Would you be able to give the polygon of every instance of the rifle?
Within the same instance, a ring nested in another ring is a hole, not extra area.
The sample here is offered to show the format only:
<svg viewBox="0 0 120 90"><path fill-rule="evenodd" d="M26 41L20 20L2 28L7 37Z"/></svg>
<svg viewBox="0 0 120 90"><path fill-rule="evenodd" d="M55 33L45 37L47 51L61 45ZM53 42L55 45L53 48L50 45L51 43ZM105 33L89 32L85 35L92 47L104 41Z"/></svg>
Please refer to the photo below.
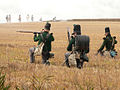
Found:
<svg viewBox="0 0 120 90"><path fill-rule="evenodd" d="M71 28L67 27L67 32L68 42L70 42L71 38L70 33L70 29ZM62 64L63 67L65 63L65 60Z"/></svg>
<svg viewBox="0 0 120 90"><path fill-rule="evenodd" d="M71 38L70 33L70 29L71 28L67 27L67 33L68 41L69 43ZM63 67L65 63L65 60L62 64Z"/></svg>
<svg viewBox="0 0 120 90"><path fill-rule="evenodd" d="M17 31L15 32L26 33L32 33L35 34L33 33L39 34L43 32L39 32L27 31Z"/></svg>
<svg viewBox="0 0 120 90"><path fill-rule="evenodd" d="M70 37L70 28L68 26L67 31L67 32L68 39L69 43L71 38Z"/></svg>

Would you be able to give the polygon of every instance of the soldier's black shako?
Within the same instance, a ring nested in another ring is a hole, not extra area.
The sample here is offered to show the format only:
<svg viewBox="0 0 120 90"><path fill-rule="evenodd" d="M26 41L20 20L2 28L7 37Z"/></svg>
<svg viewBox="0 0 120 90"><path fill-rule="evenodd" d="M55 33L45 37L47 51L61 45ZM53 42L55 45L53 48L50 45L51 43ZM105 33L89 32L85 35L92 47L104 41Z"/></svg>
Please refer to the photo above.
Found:
<svg viewBox="0 0 120 90"><path fill-rule="evenodd" d="M109 27L106 27L105 29L105 33L110 33L110 31Z"/></svg>
<svg viewBox="0 0 120 90"><path fill-rule="evenodd" d="M51 24L47 22L44 28L48 30L50 30L51 26Z"/></svg>
<svg viewBox="0 0 120 90"><path fill-rule="evenodd" d="M79 25L75 25L74 23L74 27L73 32L77 34L77 35L81 35L81 26Z"/></svg>

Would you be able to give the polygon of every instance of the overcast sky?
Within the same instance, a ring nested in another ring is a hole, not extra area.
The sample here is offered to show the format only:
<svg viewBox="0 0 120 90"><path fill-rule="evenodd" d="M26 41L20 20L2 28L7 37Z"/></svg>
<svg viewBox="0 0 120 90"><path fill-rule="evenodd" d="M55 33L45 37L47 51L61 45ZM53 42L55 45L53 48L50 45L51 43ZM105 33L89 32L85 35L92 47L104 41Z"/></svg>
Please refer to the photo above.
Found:
<svg viewBox="0 0 120 90"><path fill-rule="evenodd" d="M7 14L11 14L12 18L12 21L17 21L18 19L18 15L21 14L24 21L26 20L26 15L29 14L31 16L33 13L35 20L35 21L40 20L38 19L42 17L44 21L45 20L51 19L56 16L58 20L59 19L68 19L89 18L120 18L120 0L1 0L0 3L0 22L3 21L5 21L5 17Z"/></svg>

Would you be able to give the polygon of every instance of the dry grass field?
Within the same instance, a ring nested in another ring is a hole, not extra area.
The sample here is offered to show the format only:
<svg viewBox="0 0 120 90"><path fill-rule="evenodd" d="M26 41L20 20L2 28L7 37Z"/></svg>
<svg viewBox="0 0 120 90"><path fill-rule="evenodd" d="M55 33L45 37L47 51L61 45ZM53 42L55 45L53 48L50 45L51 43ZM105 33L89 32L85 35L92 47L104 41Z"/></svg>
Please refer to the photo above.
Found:
<svg viewBox="0 0 120 90"><path fill-rule="evenodd" d="M76 22L78 21L72 22L73 21L69 22L51 22L52 26L51 31L53 34L55 38L55 40L52 44L52 52L55 53L55 57L51 59L50 58L51 65L49 66L45 66L41 64L41 57L36 57L36 60L34 64L30 64L29 61L29 51L28 53L29 48L37 45L38 44L33 41L33 34L26 34L15 32L18 30L28 30L39 31L44 27L45 23L41 22L31 23L14 23L0 24L0 69L2 73L2 74L6 74L5 85L11 85L10 90L120 90L120 54L119 56L120 50L120 22L114 22L106 21L108 22L98 21L82 21ZM90 51L88 54L89 59L89 63L85 63L83 69L78 69L75 67L68 68L65 66L61 66L64 61L64 55L66 51L66 48L68 44L67 37L67 27L70 27L72 33L73 25L74 24L80 24L82 28L82 34L85 35L89 35L90 37ZM99 48L102 43L104 35L104 30L105 26L109 26L110 27L112 36L116 35L118 43L116 46L116 50L118 51L118 57L117 55L115 59L112 59L108 57L95 56L95 54Z"/></svg>

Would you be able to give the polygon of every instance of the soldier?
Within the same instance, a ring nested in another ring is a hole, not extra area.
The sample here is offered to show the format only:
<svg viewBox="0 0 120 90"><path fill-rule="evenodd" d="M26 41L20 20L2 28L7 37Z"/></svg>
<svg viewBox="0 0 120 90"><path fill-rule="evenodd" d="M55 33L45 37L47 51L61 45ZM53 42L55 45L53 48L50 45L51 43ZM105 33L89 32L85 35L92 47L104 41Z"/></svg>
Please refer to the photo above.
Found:
<svg viewBox="0 0 120 90"><path fill-rule="evenodd" d="M11 22L11 15L9 13L8 21Z"/></svg>
<svg viewBox="0 0 120 90"><path fill-rule="evenodd" d="M28 23L29 20L29 14L27 14L26 19Z"/></svg>
<svg viewBox="0 0 120 90"><path fill-rule="evenodd" d="M56 17L54 17L53 20L54 23L56 21Z"/></svg>
<svg viewBox="0 0 120 90"><path fill-rule="evenodd" d="M71 54L72 56L73 52L70 51L74 51L75 43L75 38L77 35L81 35L81 29L80 25L74 25L74 30L73 28L74 32L73 31L72 35L71 39L67 48L67 52L68 51L70 52L65 53L65 62L67 67L70 67L69 62L69 58ZM84 61L80 62L80 60L76 59L77 68L79 68L79 70L82 66L80 65L83 65L83 62L86 61L88 62L88 58L84 53L83 55ZM89 52L89 51L88 50L88 52ZM87 53L87 52L86 51L86 53Z"/></svg>
<svg viewBox="0 0 120 90"><path fill-rule="evenodd" d="M31 17L31 20L33 23L34 19L33 14Z"/></svg>
<svg viewBox="0 0 120 90"><path fill-rule="evenodd" d="M103 43L99 49L98 52L99 53L102 55L105 55L105 53L110 53L109 56L110 54L112 58L113 57L118 54L117 53L115 50L115 44L117 44L116 37L113 37L111 36L109 27L106 27L105 30L105 35L106 37L102 39L104 40ZM112 55L111 52L112 51L113 53L113 50L115 55ZM105 46L106 50L104 52L103 50Z"/></svg>
<svg viewBox="0 0 120 90"><path fill-rule="evenodd" d="M18 17L19 22L21 22L21 15L19 15L19 19Z"/></svg>
<svg viewBox="0 0 120 90"><path fill-rule="evenodd" d="M38 20L41 22L42 22L42 17Z"/></svg>
<svg viewBox="0 0 120 90"><path fill-rule="evenodd" d="M54 41L53 33L49 33L50 31L51 24L50 23L46 23L45 28L44 26L44 30L42 30L42 33L37 35L38 34L34 33L34 41L37 42L38 40L38 45L41 45L39 44L43 42L44 44L42 52L42 64L50 65L49 58L51 57L50 53L51 49L51 42ZM30 50L30 63L34 63L35 59L34 52L35 51L35 47L31 48L30 48L29 52Z"/></svg>
<svg viewBox="0 0 120 90"><path fill-rule="evenodd" d="M8 23L8 15L6 15L6 20Z"/></svg>

